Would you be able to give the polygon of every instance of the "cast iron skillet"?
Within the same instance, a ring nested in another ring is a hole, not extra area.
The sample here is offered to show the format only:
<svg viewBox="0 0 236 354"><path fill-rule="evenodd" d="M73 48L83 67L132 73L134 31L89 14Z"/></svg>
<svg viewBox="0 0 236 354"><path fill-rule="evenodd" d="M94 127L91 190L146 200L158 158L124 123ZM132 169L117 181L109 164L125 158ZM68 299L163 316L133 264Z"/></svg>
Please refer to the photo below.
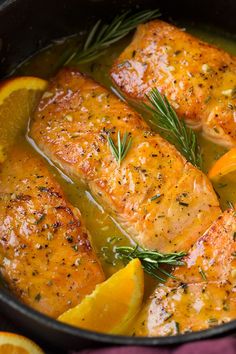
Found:
<svg viewBox="0 0 236 354"><path fill-rule="evenodd" d="M98 18L111 18L123 9L133 9L137 6L144 8L160 8L164 18L178 20L182 19L210 24L232 34L236 34L236 24L235 20L236 6L236 0L172 0L136 0L46 0L0 0L0 78L6 77L17 64L41 48L49 44L53 39L72 34L88 27L91 22ZM204 331L170 337L138 338L106 335L78 329L58 322L31 309L20 302L7 291L2 285L0 291L0 311L5 314L34 337L48 342L61 348L76 349L88 346L115 344L120 345L171 345L216 336L220 336L236 332L236 321Z"/></svg>

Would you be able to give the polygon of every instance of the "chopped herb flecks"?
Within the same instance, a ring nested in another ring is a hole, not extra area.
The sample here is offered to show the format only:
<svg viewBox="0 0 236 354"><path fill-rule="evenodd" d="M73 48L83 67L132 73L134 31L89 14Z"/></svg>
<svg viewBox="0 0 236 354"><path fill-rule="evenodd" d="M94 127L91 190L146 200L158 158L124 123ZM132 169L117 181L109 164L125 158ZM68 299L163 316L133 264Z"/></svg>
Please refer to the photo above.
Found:
<svg viewBox="0 0 236 354"><path fill-rule="evenodd" d="M175 321L176 332L177 334L180 333L180 329L179 322L177 322Z"/></svg>
<svg viewBox="0 0 236 354"><path fill-rule="evenodd" d="M179 201L179 205L187 207L188 205L189 207L189 204L181 201Z"/></svg>
<svg viewBox="0 0 236 354"><path fill-rule="evenodd" d="M41 298L41 294L39 292L35 297L35 301L39 302Z"/></svg>
<svg viewBox="0 0 236 354"><path fill-rule="evenodd" d="M234 204L230 201L228 201L226 202L228 206L230 209L234 209Z"/></svg>
<svg viewBox="0 0 236 354"><path fill-rule="evenodd" d="M207 278L205 273L201 267L199 267L199 272L204 281L207 281Z"/></svg>
<svg viewBox="0 0 236 354"><path fill-rule="evenodd" d="M46 214L43 213L39 218L40 219L36 220L35 224L37 224L37 225L43 221L45 219L46 215Z"/></svg>
<svg viewBox="0 0 236 354"><path fill-rule="evenodd" d="M233 236L233 240L236 241L236 232L234 232Z"/></svg>
<svg viewBox="0 0 236 354"><path fill-rule="evenodd" d="M218 320L215 318L210 318L208 321L208 323L218 323Z"/></svg>
<svg viewBox="0 0 236 354"><path fill-rule="evenodd" d="M161 194L157 193L159 194L157 194L150 198L151 201L154 201L158 199L163 195Z"/></svg>

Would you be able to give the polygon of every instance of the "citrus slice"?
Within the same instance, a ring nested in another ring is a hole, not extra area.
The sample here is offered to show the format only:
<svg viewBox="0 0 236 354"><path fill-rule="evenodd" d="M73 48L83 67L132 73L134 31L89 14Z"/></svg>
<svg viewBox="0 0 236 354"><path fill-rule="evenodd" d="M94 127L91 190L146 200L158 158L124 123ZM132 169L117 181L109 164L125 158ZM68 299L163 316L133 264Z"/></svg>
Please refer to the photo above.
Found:
<svg viewBox="0 0 236 354"><path fill-rule="evenodd" d="M29 339L23 336L17 334L5 332L0 332L0 353L5 354L42 354L44 353L39 346Z"/></svg>
<svg viewBox="0 0 236 354"><path fill-rule="evenodd" d="M85 297L80 304L62 314L58 319L58 320L74 326L98 332L113 334L125 334L134 318L139 311L142 303L144 288L144 277L141 262L137 259L133 259L127 266L111 276L108 280L96 286L96 287L92 294Z"/></svg>
<svg viewBox="0 0 236 354"><path fill-rule="evenodd" d="M0 85L0 162L2 162L6 155L6 151L10 145L12 145L18 135L23 135L26 131L28 120L37 104L43 92L47 86L47 81L36 77L19 77L3 81Z"/></svg>
<svg viewBox="0 0 236 354"><path fill-rule="evenodd" d="M222 177L232 172L236 171L236 148L233 148L225 154L219 159L218 159L210 170L208 174L208 177L212 180L216 181L220 179Z"/></svg>

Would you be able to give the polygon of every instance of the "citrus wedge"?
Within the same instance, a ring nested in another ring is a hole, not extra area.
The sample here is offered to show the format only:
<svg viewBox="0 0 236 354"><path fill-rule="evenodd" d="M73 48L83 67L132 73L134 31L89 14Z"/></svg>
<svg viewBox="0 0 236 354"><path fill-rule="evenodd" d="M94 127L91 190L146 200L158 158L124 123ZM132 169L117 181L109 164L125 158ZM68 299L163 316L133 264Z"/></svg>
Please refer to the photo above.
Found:
<svg viewBox="0 0 236 354"><path fill-rule="evenodd" d="M0 161L1 163L4 159L8 148L14 141L18 135L25 134L27 126L28 120L37 104L43 92L47 86L47 81L36 77L19 77L3 81L0 85Z"/></svg>
<svg viewBox="0 0 236 354"><path fill-rule="evenodd" d="M144 277L141 262L137 259L133 259L127 266L111 276L108 280L96 286L96 287L92 294L85 297L80 304L62 314L58 319L58 320L74 326L98 332L113 334L125 334L134 318L139 311L142 303L144 288Z"/></svg>
<svg viewBox="0 0 236 354"><path fill-rule="evenodd" d="M27 338L17 334L5 332L0 332L0 354L42 354L44 353L40 348L39 346L34 343L34 342Z"/></svg>
<svg viewBox="0 0 236 354"><path fill-rule="evenodd" d="M216 181L220 179L222 177L232 172L236 171L236 148L233 148L225 154L219 159L218 159L210 170L208 174L208 176L211 180Z"/></svg>

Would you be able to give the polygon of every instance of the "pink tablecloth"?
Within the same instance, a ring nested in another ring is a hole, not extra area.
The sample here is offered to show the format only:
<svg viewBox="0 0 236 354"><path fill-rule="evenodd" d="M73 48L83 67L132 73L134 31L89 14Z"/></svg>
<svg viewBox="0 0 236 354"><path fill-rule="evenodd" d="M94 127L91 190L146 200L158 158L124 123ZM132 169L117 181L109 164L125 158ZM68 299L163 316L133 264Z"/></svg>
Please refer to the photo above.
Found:
<svg viewBox="0 0 236 354"><path fill-rule="evenodd" d="M227 338L216 339L190 343L174 347L158 347L154 348L140 347L132 346L134 347L116 347L110 348L90 349L69 353L72 354L236 354L236 338L232 337L225 337Z"/></svg>

